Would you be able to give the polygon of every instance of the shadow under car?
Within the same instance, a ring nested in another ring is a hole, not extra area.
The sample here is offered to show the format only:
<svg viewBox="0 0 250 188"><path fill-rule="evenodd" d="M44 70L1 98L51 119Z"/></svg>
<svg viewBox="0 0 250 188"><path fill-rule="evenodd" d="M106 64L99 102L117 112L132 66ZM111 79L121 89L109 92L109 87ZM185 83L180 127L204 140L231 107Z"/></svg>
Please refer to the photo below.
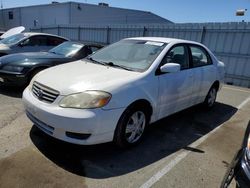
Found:
<svg viewBox="0 0 250 188"><path fill-rule="evenodd" d="M123 175L132 172L149 165L162 159L181 149L185 149L193 152L197 152L202 155L204 151L188 147L192 143L204 135L208 133L229 119L237 110L236 108L222 103L216 103L214 107L210 110L203 110L200 105L193 107L170 116L150 125L145 133L144 138L141 143L134 147L126 149L119 149L111 143L102 144L90 146L83 146L70 144L53 138L47 135L34 126L32 128L30 132L30 137L35 146L50 160L62 168L72 173L82 176L93 178L100 179Z"/></svg>

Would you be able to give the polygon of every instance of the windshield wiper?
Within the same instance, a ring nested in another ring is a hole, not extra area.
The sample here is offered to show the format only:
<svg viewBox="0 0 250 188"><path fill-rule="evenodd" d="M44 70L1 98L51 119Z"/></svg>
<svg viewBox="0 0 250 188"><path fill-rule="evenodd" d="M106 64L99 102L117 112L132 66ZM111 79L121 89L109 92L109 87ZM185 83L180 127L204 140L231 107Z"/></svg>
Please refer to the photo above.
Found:
<svg viewBox="0 0 250 188"><path fill-rule="evenodd" d="M98 61L92 58L93 57L88 57L85 59L89 60L94 63L103 65L107 66L120 68L126 70L130 71L134 71L134 70L125 66L120 65L116 64L115 64L112 62L104 62Z"/></svg>
<svg viewBox="0 0 250 188"><path fill-rule="evenodd" d="M91 61L92 62L97 64L106 65L106 63L99 61L95 60L91 57L87 57L86 59Z"/></svg>
<svg viewBox="0 0 250 188"><path fill-rule="evenodd" d="M132 71L134 71L134 69L126 67L127 66L123 66L121 65L115 64L112 62L107 62L109 63L104 63L107 65L113 67L121 68L125 70Z"/></svg>
<svg viewBox="0 0 250 188"><path fill-rule="evenodd" d="M57 53L53 51L49 51L50 53L57 54Z"/></svg>

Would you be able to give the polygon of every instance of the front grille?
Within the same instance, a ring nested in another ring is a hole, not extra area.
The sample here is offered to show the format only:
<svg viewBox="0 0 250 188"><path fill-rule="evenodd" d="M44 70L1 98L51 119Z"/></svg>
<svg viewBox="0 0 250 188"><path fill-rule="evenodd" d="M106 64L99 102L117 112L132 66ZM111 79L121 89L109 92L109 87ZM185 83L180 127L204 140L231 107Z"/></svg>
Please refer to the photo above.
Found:
<svg viewBox="0 0 250 188"><path fill-rule="evenodd" d="M32 87L32 91L35 96L40 100L48 103L53 103L59 95L59 92L55 90L41 84L37 82L34 82Z"/></svg>

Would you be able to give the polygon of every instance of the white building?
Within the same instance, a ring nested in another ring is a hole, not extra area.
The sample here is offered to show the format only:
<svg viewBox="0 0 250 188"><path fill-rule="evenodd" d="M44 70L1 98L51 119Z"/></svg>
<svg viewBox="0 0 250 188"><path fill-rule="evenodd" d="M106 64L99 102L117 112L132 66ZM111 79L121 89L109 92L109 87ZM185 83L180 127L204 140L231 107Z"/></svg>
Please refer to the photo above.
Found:
<svg viewBox="0 0 250 188"><path fill-rule="evenodd" d="M63 24L75 24L136 24L140 23L144 24L157 23L172 23L172 22L157 15L150 12L144 11L127 9L111 7L107 4L103 3L99 3L99 5L88 4L84 3L72 2L61 3L53 2L50 4L22 7L4 9L0 10L0 28L8 29L19 25L25 26L27 30L34 27L38 27L58 24L62 25Z"/></svg>

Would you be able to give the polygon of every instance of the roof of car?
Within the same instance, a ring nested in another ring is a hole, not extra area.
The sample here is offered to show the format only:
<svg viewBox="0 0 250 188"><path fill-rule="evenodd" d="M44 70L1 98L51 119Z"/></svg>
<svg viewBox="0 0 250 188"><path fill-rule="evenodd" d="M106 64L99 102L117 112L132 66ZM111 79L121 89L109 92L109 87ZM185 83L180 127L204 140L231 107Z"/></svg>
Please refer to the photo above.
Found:
<svg viewBox="0 0 250 188"><path fill-rule="evenodd" d="M157 37L136 37L134 38L128 38L126 39L139 40L145 40L158 42L169 43L184 43L182 42L188 43L201 44L193 41L192 41L180 39L175 38L171 38Z"/></svg>
<svg viewBox="0 0 250 188"><path fill-rule="evenodd" d="M52 36L62 38L66 40L70 40L66 38L61 36L51 34L45 33L30 32L24 32L23 34L26 36L30 36L41 35Z"/></svg>

